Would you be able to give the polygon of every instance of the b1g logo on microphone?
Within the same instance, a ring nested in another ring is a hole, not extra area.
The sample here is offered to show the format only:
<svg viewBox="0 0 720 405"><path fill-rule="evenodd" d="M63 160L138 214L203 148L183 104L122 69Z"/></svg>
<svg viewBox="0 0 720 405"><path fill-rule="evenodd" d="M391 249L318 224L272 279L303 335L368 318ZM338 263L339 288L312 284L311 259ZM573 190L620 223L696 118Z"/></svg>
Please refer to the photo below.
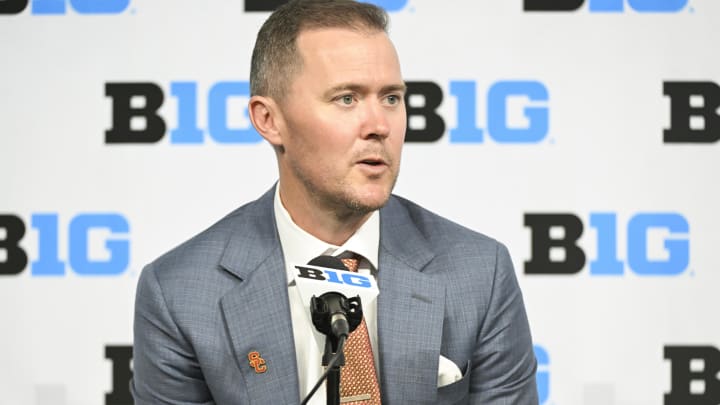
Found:
<svg viewBox="0 0 720 405"><path fill-rule="evenodd" d="M688 238L689 224L685 217L677 213L639 213L632 216L627 223L625 238L627 244L625 264L618 256L618 229L623 229L618 224L617 213L591 213L589 223L596 233L596 257L590 264L590 276L621 276L625 274L625 265L638 276L675 276L683 273L688 268L690 243ZM584 228L581 218L571 213L533 213L524 215L524 225L531 229L531 258L524 263L524 274L566 275L579 273L585 266L586 260L585 249L579 244Z"/></svg>
<svg viewBox="0 0 720 405"><path fill-rule="evenodd" d="M720 403L720 350L712 346L664 346L664 358L671 362L671 387L670 392L664 395L664 405L708 405Z"/></svg>
<svg viewBox="0 0 720 405"><path fill-rule="evenodd" d="M574 11L580 9L586 2L590 12L622 12L626 10L626 6L630 9L640 13L669 13L678 12L684 9L688 5L688 0L583 0L524 0L524 11Z"/></svg>
<svg viewBox="0 0 720 405"><path fill-rule="evenodd" d="M288 0L245 0L245 12L256 11L273 11L282 5L288 2ZM366 0L362 2L373 4L383 8L387 11L392 12L403 10L408 4L408 0Z"/></svg>
<svg viewBox="0 0 720 405"><path fill-rule="evenodd" d="M324 281L330 283L355 287L366 288L372 288L372 282L370 278L361 274L344 271L337 271L332 269L316 267L296 266L295 267L298 271L297 276L304 279L318 281Z"/></svg>
<svg viewBox="0 0 720 405"><path fill-rule="evenodd" d="M670 128L664 131L664 143L714 143L720 140L720 86L712 81L699 82L663 82L663 94L669 97L671 113Z"/></svg>
<svg viewBox="0 0 720 405"><path fill-rule="evenodd" d="M118 14L124 12L129 6L130 0L30 0L2 0L0 3L0 15L7 14L18 14L25 10L30 3L30 12L34 15L64 15L70 9L79 14Z"/></svg>
<svg viewBox="0 0 720 405"><path fill-rule="evenodd" d="M129 231L129 223L125 217L116 213L85 213L76 215L70 220L67 233L68 264L74 273L81 276L114 276L125 272L129 263L130 242L126 235ZM61 260L59 250L61 229L58 213L43 213L31 215L31 227L37 231L37 259L31 263L31 276L65 276L67 264ZM28 263L28 253L19 245L26 233L26 223L18 216L10 214L0 214L0 275L17 275L24 271Z"/></svg>
<svg viewBox="0 0 720 405"><path fill-rule="evenodd" d="M522 143L537 143L545 139L549 130L549 110L548 106L549 94L547 87L541 82L532 80L522 81L499 81L492 84L481 103L478 102L478 91L476 82L464 80L452 80L449 84L449 90L456 102L456 127L449 130L449 142L456 143L480 144L486 141L486 135L497 143L517 144ZM408 127L406 135L406 142L435 142L442 138L446 129L445 119L436 111L443 101L443 89L435 82L407 82L407 91L405 99L408 118ZM485 129L477 127L478 104L485 102L487 124Z"/></svg>

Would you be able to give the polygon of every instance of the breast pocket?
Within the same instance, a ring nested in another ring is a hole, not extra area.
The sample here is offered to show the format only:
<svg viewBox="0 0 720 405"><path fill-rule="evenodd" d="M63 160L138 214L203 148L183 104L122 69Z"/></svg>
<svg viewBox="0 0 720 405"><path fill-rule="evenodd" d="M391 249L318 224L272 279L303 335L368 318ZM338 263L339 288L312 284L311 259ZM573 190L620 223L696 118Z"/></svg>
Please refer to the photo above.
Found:
<svg viewBox="0 0 720 405"><path fill-rule="evenodd" d="M469 401L469 391L470 371L471 369L469 360L464 369L464 373L461 379L443 387L438 387L437 405L456 405L467 404Z"/></svg>

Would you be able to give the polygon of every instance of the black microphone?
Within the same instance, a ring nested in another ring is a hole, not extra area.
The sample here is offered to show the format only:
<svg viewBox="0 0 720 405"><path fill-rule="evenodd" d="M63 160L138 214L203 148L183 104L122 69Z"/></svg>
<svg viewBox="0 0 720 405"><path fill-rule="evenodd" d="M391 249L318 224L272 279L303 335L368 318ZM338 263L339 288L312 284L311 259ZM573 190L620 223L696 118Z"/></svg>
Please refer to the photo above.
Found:
<svg viewBox="0 0 720 405"><path fill-rule="evenodd" d="M350 333L355 330L362 320L363 316L360 295L349 299L341 293L334 291L324 293L317 298L314 294L310 301L311 316L313 324L318 331L326 335L325 347L321 364L327 368L324 373L300 405L306 405L325 379L327 379L327 403L340 404L340 367L345 365L345 358L343 352L344 345ZM338 257L323 255L311 260L307 265L336 270L349 270Z"/></svg>
<svg viewBox="0 0 720 405"><path fill-rule="evenodd" d="M314 325L318 331L328 336L332 335L336 338L343 336L347 337L360 324L363 315L360 297L356 296L348 299L345 295L335 291L324 293L318 297L313 296L310 303L311 317ZM314 266L347 271L348 269L339 258L333 256L323 255L313 259L307 264Z"/></svg>

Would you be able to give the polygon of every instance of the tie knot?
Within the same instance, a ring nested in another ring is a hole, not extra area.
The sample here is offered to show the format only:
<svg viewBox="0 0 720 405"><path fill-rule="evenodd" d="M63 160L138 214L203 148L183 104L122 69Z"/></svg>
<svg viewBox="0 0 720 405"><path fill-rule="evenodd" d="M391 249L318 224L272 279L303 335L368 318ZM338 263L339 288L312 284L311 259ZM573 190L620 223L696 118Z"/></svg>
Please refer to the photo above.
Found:
<svg viewBox="0 0 720 405"><path fill-rule="evenodd" d="M353 254L353 256L348 258L341 258L341 260L348 270L352 272L357 272L358 270L359 260L358 256Z"/></svg>

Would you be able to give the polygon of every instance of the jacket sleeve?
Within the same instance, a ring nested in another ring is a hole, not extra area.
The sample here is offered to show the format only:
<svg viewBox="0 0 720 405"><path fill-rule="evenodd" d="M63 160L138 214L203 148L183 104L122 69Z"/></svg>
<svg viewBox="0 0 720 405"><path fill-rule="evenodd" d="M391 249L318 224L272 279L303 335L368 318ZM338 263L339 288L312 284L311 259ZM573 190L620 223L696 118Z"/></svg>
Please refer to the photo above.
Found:
<svg viewBox="0 0 720 405"><path fill-rule="evenodd" d="M150 265L143 269L138 285L135 304L134 332L133 375L131 387L135 405L155 405L162 404L185 405L210 405L214 403L193 349L191 345L177 325L169 308L161 286L158 280L155 268Z"/></svg>
<svg viewBox="0 0 720 405"><path fill-rule="evenodd" d="M537 364L534 353L530 330L521 292L515 274L509 253L504 245L497 243L495 269L489 306L481 327L473 357L471 380L471 404L496 405L538 405L538 398L535 375Z"/></svg>

